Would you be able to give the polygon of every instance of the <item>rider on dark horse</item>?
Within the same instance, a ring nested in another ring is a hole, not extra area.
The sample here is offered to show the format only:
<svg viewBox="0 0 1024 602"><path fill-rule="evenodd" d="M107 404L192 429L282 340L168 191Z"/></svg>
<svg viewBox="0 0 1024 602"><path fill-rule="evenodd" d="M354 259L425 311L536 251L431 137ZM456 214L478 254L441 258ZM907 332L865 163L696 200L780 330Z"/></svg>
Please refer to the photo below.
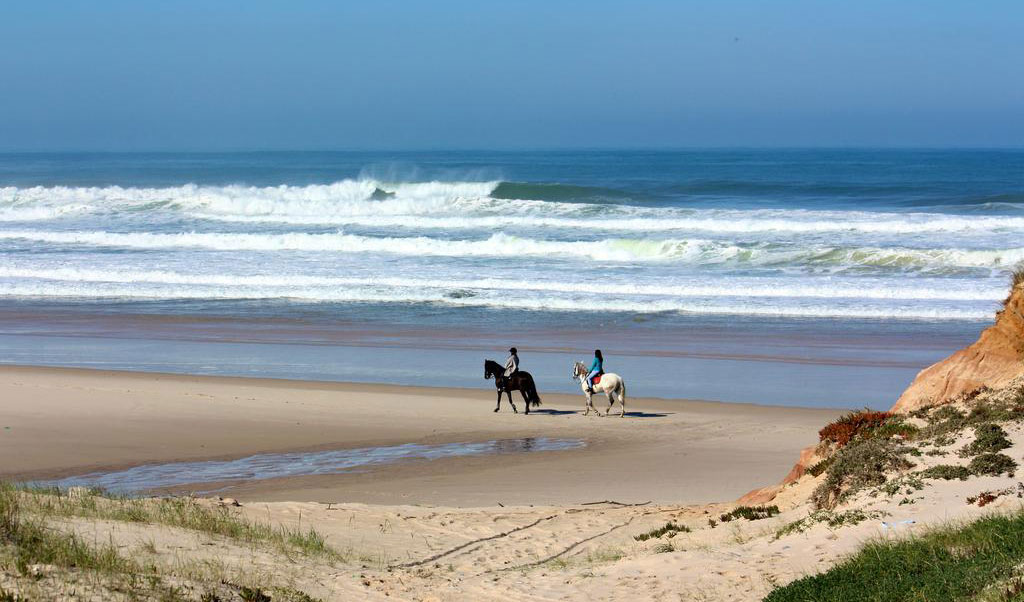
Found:
<svg viewBox="0 0 1024 602"><path fill-rule="evenodd" d="M504 376L507 378L519 371L519 359L517 354L517 350L514 346L509 349L510 354L505 363L505 369Z"/></svg>
<svg viewBox="0 0 1024 602"><path fill-rule="evenodd" d="M490 360L484 360L484 375L485 379L494 378L497 391L497 402L494 412L499 411L501 397L503 393L507 396L509 403L512 407L513 411L517 411L511 396L511 392L516 390L520 391L526 404L526 413L529 413L530 407L541 405L541 400L532 377L528 372L519 370L520 363L516 347L510 347L509 356L503 366L497 362Z"/></svg>

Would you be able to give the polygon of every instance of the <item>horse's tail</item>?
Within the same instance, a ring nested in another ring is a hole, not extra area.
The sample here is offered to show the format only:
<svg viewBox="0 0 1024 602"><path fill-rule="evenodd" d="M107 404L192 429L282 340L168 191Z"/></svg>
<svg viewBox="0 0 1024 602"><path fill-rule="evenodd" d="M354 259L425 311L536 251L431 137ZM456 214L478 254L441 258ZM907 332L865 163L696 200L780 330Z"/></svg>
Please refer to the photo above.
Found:
<svg viewBox="0 0 1024 602"><path fill-rule="evenodd" d="M529 403L533 406L540 406L542 402L538 392L535 384L531 376L529 380L529 384L528 397L530 398Z"/></svg>
<svg viewBox="0 0 1024 602"><path fill-rule="evenodd" d="M620 376L619 383L619 388L618 393L620 398L620 402L624 407L626 398L626 389L624 381Z"/></svg>

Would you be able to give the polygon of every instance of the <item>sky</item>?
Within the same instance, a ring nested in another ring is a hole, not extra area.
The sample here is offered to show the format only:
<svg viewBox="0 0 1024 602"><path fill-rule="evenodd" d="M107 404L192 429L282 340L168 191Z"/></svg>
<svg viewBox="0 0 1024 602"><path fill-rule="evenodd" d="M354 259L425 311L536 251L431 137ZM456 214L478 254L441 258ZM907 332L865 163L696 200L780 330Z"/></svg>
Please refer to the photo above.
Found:
<svg viewBox="0 0 1024 602"><path fill-rule="evenodd" d="M761 147L823 146L916 147L1023 147L1024 138L1024 1L836 0L603 1L369 0L220 1L216 0L6 0L0 4L0 150L182 150Z"/></svg>

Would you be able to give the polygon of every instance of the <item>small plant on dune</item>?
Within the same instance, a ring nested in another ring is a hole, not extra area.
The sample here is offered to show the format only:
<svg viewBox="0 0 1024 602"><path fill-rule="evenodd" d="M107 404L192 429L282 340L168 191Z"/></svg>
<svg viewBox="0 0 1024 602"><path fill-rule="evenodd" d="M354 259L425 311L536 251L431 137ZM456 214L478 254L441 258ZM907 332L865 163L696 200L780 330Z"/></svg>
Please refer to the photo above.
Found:
<svg viewBox="0 0 1024 602"><path fill-rule="evenodd" d="M239 593L241 599L246 602L271 602L271 597L265 593L259 588L251 588L243 586Z"/></svg>
<svg viewBox="0 0 1024 602"><path fill-rule="evenodd" d="M919 474L922 478L948 480L966 480L973 474L971 470L965 466L953 465L936 465L923 470Z"/></svg>
<svg viewBox="0 0 1024 602"><path fill-rule="evenodd" d="M1007 437L1006 431L1000 426L994 423L984 423L974 427L975 438L972 442L959 451L960 457L967 457L976 456L983 453L996 453L1013 446Z"/></svg>
<svg viewBox="0 0 1024 602"><path fill-rule="evenodd" d="M645 541L662 537L667 535L670 539L680 532L687 533L692 531L684 525L679 525L670 521L663 526L641 534L634 536L634 540L639 541Z"/></svg>
<svg viewBox="0 0 1024 602"><path fill-rule="evenodd" d="M891 439L874 438L857 441L838 451L836 459L828 469L826 479L813 491L811 499L816 509L831 509L858 491L866 487L883 485L887 480L887 473L907 469L913 466L906 458L907 448Z"/></svg>
<svg viewBox="0 0 1024 602"><path fill-rule="evenodd" d="M857 412L852 412L827 425L819 431L820 442L829 442L841 447L845 446L859 436L883 425L893 415L888 412L882 412L866 410Z"/></svg>
<svg viewBox="0 0 1024 602"><path fill-rule="evenodd" d="M676 551L672 543L662 543L655 546L652 551L656 554L666 553L670 553Z"/></svg>
<svg viewBox="0 0 1024 602"><path fill-rule="evenodd" d="M983 475L996 476L1005 473L1012 477L1017 467L1017 463L1007 455L999 453L986 453L977 456L971 461L968 467L975 475Z"/></svg>
<svg viewBox="0 0 1024 602"><path fill-rule="evenodd" d="M29 600L18 595L8 591L0 587L0 602L29 602Z"/></svg>
<svg viewBox="0 0 1024 602"><path fill-rule="evenodd" d="M835 461L836 455L833 454L812 465L806 469L806 473L816 477L824 473L831 465Z"/></svg>
<svg viewBox="0 0 1024 602"><path fill-rule="evenodd" d="M728 513L722 514L719 520L722 522L729 522L735 519L742 518L749 520L759 520L769 518L780 513L778 506L773 505L771 506L758 506L754 507L748 506L740 506Z"/></svg>
<svg viewBox="0 0 1024 602"><path fill-rule="evenodd" d="M1004 308L1009 302L1015 290L1023 284L1024 284L1024 264L1018 264L1010 274L1010 292L1007 297L1003 301Z"/></svg>
<svg viewBox="0 0 1024 602"><path fill-rule="evenodd" d="M773 540L795 533L800 533L817 524L824 524L831 528L838 528L844 526L851 526L872 518L880 518L883 514L876 511L866 511L859 509L853 509L842 512L834 512L826 510L818 510L799 520L787 524L774 533Z"/></svg>
<svg viewBox="0 0 1024 602"><path fill-rule="evenodd" d="M910 495L917 491L923 489L925 485L920 475L911 473L888 481L878 490L890 497L900 494Z"/></svg>

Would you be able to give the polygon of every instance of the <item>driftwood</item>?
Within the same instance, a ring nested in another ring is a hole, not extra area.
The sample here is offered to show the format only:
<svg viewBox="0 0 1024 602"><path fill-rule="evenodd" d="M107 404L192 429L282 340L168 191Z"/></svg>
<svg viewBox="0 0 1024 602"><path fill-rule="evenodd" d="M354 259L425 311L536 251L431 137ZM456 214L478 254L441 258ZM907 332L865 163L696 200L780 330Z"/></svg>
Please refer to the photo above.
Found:
<svg viewBox="0 0 1024 602"><path fill-rule="evenodd" d="M422 560L396 565L396 568L410 568L430 563L450 555L461 551L469 547L483 542L501 538L532 527L542 522L556 518L557 514L540 518L529 524L525 525L494 535L473 540Z"/></svg>

